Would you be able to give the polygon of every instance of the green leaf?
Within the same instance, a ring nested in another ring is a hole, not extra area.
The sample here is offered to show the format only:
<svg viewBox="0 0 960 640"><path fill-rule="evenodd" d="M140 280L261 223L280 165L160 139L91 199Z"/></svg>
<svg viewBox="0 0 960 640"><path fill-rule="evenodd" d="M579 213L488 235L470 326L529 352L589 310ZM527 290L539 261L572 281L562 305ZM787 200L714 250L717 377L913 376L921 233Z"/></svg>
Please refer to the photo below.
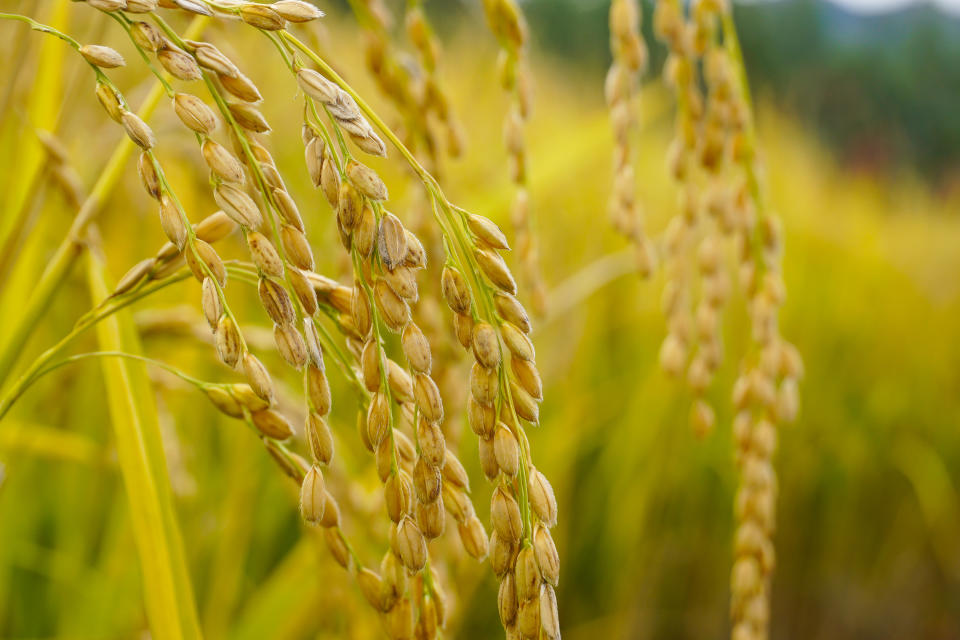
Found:
<svg viewBox="0 0 960 640"><path fill-rule="evenodd" d="M181 536L176 519L153 393L143 363L121 359L103 359L102 365L120 467L128 499L130 515L141 566L144 600L153 638L157 640L180 639L194 640L201 637ZM105 319L96 327L100 349L141 354L139 340L129 312L124 310ZM103 260L93 248L89 253L88 282L93 300L103 300L109 292Z"/></svg>

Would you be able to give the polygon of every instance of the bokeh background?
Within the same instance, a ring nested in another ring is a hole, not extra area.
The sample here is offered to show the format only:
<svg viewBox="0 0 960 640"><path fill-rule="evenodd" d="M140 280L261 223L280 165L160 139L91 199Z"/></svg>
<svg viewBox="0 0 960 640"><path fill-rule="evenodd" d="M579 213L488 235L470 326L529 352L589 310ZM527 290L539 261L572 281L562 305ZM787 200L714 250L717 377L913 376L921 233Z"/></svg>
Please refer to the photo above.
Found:
<svg viewBox="0 0 960 640"><path fill-rule="evenodd" d="M784 335L799 347L806 364L800 421L782 428L776 460L780 483L772 635L774 639L960 639L960 132L960 18L938 7L917 4L867 15L815 0L788 0L735 6L753 89L771 199L786 229ZM658 309L662 278L644 282L622 268L625 244L605 223L612 143L601 89L608 55L605 1L539 0L524 3L534 36L535 111L530 130L531 186L552 313L537 324L535 339L546 391L541 426L531 433L533 457L557 490L561 516L554 534L561 554L560 611L565 638L722 638L726 635L734 479L728 394L745 338L744 319L735 302L725 321L728 356L712 393L719 417L717 430L701 441L687 427L689 394L656 366L665 325ZM85 362L58 371L31 389L0 427L0 638L148 638L140 572L98 362ZM169 377L151 369L177 511L201 622L207 638L376 638L381 633L362 596L296 514L296 488L280 475L249 432ZM506 102L495 79L496 50L476 1L426 3L447 47L440 69L470 139L467 156L441 168L452 200L509 226L510 187L499 138ZM320 271L342 277L343 260L328 206L310 187L302 161L296 90L266 42L236 27L212 26L206 36L236 60L263 90L275 157L307 220ZM146 353L205 380L231 380L204 342L198 286L191 280L133 308ZM47 71L37 66L44 37L0 21L0 192L14 188L22 149L35 144L35 115L23 105ZM378 561L385 526L375 473L352 428L357 401L333 374L338 461L351 472L330 480L350 501L345 527L371 563ZM649 36L649 6L644 21L653 57L643 93L637 177L649 227L658 233L677 209L664 158L672 127L672 101L659 80L663 54ZM62 65L63 106L57 131L88 188L122 133L95 105L88 70L69 56ZM108 265L115 278L163 242L132 162L98 224ZM454 607L447 638L497 638L496 583L488 568L463 559L443 570ZM67 228L74 212L53 192L44 200L14 273L0 285L0 332ZM198 217L214 209L196 146L164 107L152 121L177 191ZM364 72L356 22L335 2L313 37L339 69L393 122L391 109ZM64 334L91 304L80 269L39 325L24 363ZM113 24L82 5L71 6L67 29L83 42L110 43L132 61L136 56ZM489 491L478 470L475 439L455 408L446 426L475 480L474 500L485 521ZM396 161L380 163L401 218L414 198ZM113 75L137 102L149 84L138 64ZM237 302L252 327L265 324L253 294L237 285ZM43 20L55 4L0 0L0 10L21 10ZM464 362L454 366L448 407L458 407L456 379L467 385ZM242 256L236 237L223 253ZM88 336L75 350L97 348Z"/></svg>

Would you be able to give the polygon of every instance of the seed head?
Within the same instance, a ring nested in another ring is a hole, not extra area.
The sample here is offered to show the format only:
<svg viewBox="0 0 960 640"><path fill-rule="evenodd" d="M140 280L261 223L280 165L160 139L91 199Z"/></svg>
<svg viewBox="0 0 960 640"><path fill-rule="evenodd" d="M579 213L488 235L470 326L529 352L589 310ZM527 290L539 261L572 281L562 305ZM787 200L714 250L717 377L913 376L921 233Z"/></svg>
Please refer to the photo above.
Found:
<svg viewBox="0 0 960 640"><path fill-rule="evenodd" d="M534 555L543 580L553 586L557 586L559 581L559 573L560 569L559 560L559 556L554 542L547 528L541 525L537 525L534 531L533 542Z"/></svg>
<svg viewBox="0 0 960 640"><path fill-rule="evenodd" d="M210 401L222 412L226 415L236 418L243 418L243 408L237 400L227 391L221 387L217 386L210 386L204 389L204 391Z"/></svg>
<svg viewBox="0 0 960 640"><path fill-rule="evenodd" d="M474 326L472 343L474 355L478 363L489 369L494 369L500 365L500 347L496 332L490 324L481 321Z"/></svg>
<svg viewBox="0 0 960 640"><path fill-rule="evenodd" d="M384 493L387 511L388 515L393 522L397 523L410 511L411 503L411 482L404 472L400 471L391 475L384 486Z"/></svg>
<svg viewBox="0 0 960 640"><path fill-rule="evenodd" d="M248 382L256 395L270 404L273 400L273 384L268 372L260 360L247 351L242 358L242 362L243 370Z"/></svg>
<svg viewBox="0 0 960 640"><path fill-rule="evenodd" d="M156 52L167 45L166 37L156 28L146 22L140 21L136 21L131 25L130 32L131 36L139 47L152 52Z"/></svg>
<svg viewBox="0 0 960 640"><path fill-rule="evenodd" d="M342 534L338 528L327 528L324 532L324 539L334 559L345 569L349 570L352 562L352 557L347 546L343 539Z"/></svg>
<svg viewBox="0 0 960 640"><path fill-rule="evenodd" d="M523 525L519 506L513 496L502 486L498 486L494 491L491 501L491 523L498 535L507 540L518 542L521 538L523 530Z"/></svg>
<svg viewBox="0 0 960 640"><path fill-rule="evenodd" d="M223 363L232 368L236 367L240 359L242 348L242 338L239 331L234 322L229 316L224 314L219 319L215 333L216 345L219 357Z"/></svg>
<svg viewBox="0 0 960 640"><path fill-rule="evenodd" d="M120 121L124 128L129 138L136 144L143 149L150 149L155 146L156 142L155 136L151 128L137 115L129 111L123 111L120 117Z"/></svg>
<svg viewBox="0 0 960 640"><path fill-rule="evenodd" d="M113 68L125 66L125 61L121 54L115 50L109 47L100 45L84 45L79 50L82 56L91 64L103 68Z"/></svg>
<svg viewBox="0 0 960 640"><path fill-rule="evenodd" d="M241 100L252 103L261 102L262 96L258 89L251 79L241 73L234 68L233 75L218 72L218 77L223 88L233 95Z"/></svg>
<svg viewBox="0 0 960 640"><path fill-rule="evenodd" d="M226 286L226 270L221 259L211 245L197 238L191 245L192 250L183 251L186 261L196 279L200 282L209 274L217 280L221 287Z"/></svg>
<svg viewBox="0 0 960 640"><path fill-rule="evenodd" d="M417 373L422 373L429 374L431 369L432 358L430 346L426 337L422 331L416 324L411 322L406 325L401 336L401 344L405 357L413 370Z"/></svg>
<svg viewBox="0 0 960 640"><path fill-rule="evenodd" d="M538 470L531 468L528 481L530 505L537 517L548 527L553 527L557 520L557 504L553 489L546 477Z"/></svg>
<svg viewBox="0 0 960 640"><path fill-rule="evenodd" d="M341 182L341 178L332 152L324 148L323 153L322 164L319 177L319 184L329 204L336 210L339 200L339 193ZM311 171L311 178L314 174Z"/></svg>
<svg viewBox="0 0 960 640"><path fill-rule="evenodd" d="M421 448L421 454L432 466L445 466L446 454L445 441L442 430L438 424L421 419L418 423L417 436L417 441Z"/></svg>
<svg viewBox="0 0 960 640"><path fill-rule="evenodd" d="M487 556L488 550L488 541L486 533L480 520L475 515L466 519L458 524L458 532L465 549L470 556L477 560L482 560Z"/></svg>
<svg viewBox="0 0 960 640"><path fill-rule="evenodd" d="M311 3L300 0L279 0L271 5L272 9L283 18L291 22L298 23L306 22L323 17L325 14Z"/></svg>
<svg viewBox="0 0 960 640"><path fill-rule="evenodd" d="M556 596L553 586L548 584L541 588L539 600L539 623L545 635L552 640L558 638L560 634L559 623L559 617Z"/></svg>
<svg viewBox="0 0 960 640"><path fill-rule="evenodd" d="M264 277L259 280L258 291L261 302L271 319L278 324L292 324L296 317L293 305L286 290L277 282L268 278Z"/></svg>
<svg viewBox="0 0 960 640"><path fill-rule="evenodd" d="M306 381L307 395L312 408L321 415L327 415L331 409L332 399L328 380L323 370L312 364L308 364L306 372Z"/></svg>
<svg viewBox="0 0 960 640"><path fill-rule="evenodd" d="M519 468L519 458L520 454L519 445L515 436L504 423L499 423L496 429L494 437L494 451L497 465L504 474L509 477L513 477L517 475Z"/></svg>
<svg viewBox="0 0 960 640"><path fill-rule="evenodd" d="M276 440L284 440L292 436L293 432L289 422L279 413L271 409L265 409L251 413L251 417L254 424L260 431L263 435Z"/></svg>
<svg viewBox="0 0 960 640"><path fill-rule="evenodd" d="M238 187L232 184L220 183L215 187L214 198L220 208L238 224L255 230L262 225L262 217L258 207L250 197Z"/></svg>
<svg viewBox="0 0 960 640"><path fill-rule="evenodd" d="M515 578L512 573L507 573L501 580L498 592L498 610L501 622L504 627L510 627L516 619L519 605L517 598Z"/></svg>
<svg viewBox="0 0 960 640"><path fill-rule="evenodd" d="M495 249L509 250L509 245L507 240L501 229L492 221L485 217L478 215L470 214L467 219L470 230L481 240L489 246Z"/></svg>
<svg viewBox="0 0 960 640"><path fill-rule="evenodd" d="M300 369L306 364L307 358L306 346L304 342L303 338L293 325L289 324L274 324L274 338L278 351L286 362L296 369Z"/></svg>
<svg viewBox="0 0 960 640"><path fill-rule="evenodd" d="M500 473L500 467L497 461L496 455L494 438L480 438L478 445L478 451L481 470L486 478L490 481L494 481Z"/></svg>
<svg viewBox="0 0 960 640"><path fill-rule="evenodd" d="M418 526L411 517L405 516L397 525L395 530L396 552L401 561L408 570L415 573L420 571L425 565L427 554L426 541Z"/></svg>
<svg viewBox="0 0 960 640"><path fill-rule="evenodd" d="M246 23L259 29L268 30L282 30L285 26L285 21L283 17L269 5L249 3L241 6L239 12L240 18Z"/></svg>
<svg viewBox="0 0 960 640"><path fill-rule="evenodd" d="M243 167L238 159L228 150L223 146L208 137L203 143L201 147L205 162L213 173L224 182L233 183L242 183L244 179Z"/></svg>
<svg viewBox="0 0 960 640"><path fill-rule="evenodd" d="M157 58L160 63L169 73L180 80L191 81L200 79L202 74L199 66L192 56L179 49L168 46L160 50L157 54Z"/></svg>
<svg viewBox="0 0 960 640"><path fill-rule="evenodd" d="M370 605L379 611L384 611L382 594L384 586L383 581L377 573L367 568L361 568L358 572L356 578L361 592Z"/></svg>
<svg viewBox="0 0 960 640"><path fill-rule="evenodd" d="M445 266L443 271L441 283L442 293L449 307L455 312L461 314L465 314L469 312L471 304L470 290L465 279L459 271L454 268L449 266Z"/></svg>
<svg viewBox="0 0 960 640"><path fill-rule="evenodd" d="M182 250L187 240L187 230L179 209L173 201L164 194L160 200L160 218L161 226L170 242Z"/></svg>
<svg viewBox="0 0 960 640"><path fill-rule="evenodd" d="M510 271L502 257L495 250L478 248L474 250L474 255L481 269L487 277L494 285L511 294L516 294L517 290L516 283Z"/></svg>
<svg viewBox="0 0 960 640"><path fill-rule="evenodd" d="M350 180L362 194L372 200L380 201L388 199L388 192L386 186L382 180L374 170L358 162L352 160L347 163L346 174Z"/></svg>
<svg viewBox="0 0 960 640"><path fill-rule="evenodd" d="M441 497L436 500L428 503L418 502L416 509L417 522L424 536L429 540L435 539L441 536L445 529L444 502Z"/></svg>
<svg viewBox="0 0 960 640"><path fill-rule="evenodd" d="M214 243L226 237L236 229L237 225L222 211L217 211L200 221L194 228L195 233L200 240L209 243Z"/></svg>
<svg viewBox="0 0 960 640"><path fill-rule="evenodd" d="M519 553L517 557L515 571L515 576L518 601L525 602L537 596L538 595L541 578L536 562L533 547L525 547Z"/></svg>
<svg viewBox="0 0 960 640"><path fill-rule="evenodd" d="M501 291L496 293L494 299L495 306L500 317L516 326L524 333L530 333L532 326L527 313L525 309L522 305L513 295Z"/></svg>
<svg viewBox="0 0 960 640"><path fill-rule="evenodd" d="M121 104L120 99L116 91L109 85L98 81L95 90L97 98L108 114L110 118L117 122L121 122L125 111Z"/></svg>
<svg viewBox="0 0 960 640"><path fill-rule="evenodd" d="M218 124L218 119L211 108L199 98L191 94L177 93L173 99L174 110L178 117L185 126L196 132L209 136L216 128Z"/></svg>
<svg viewBox="0 0 960 640"><path fill-rule="evenodd" d="M301 486L300 499L300 508L302 516L308 523L316 525L322 519L326 502L325 497L325 485L321 469L316 465L312 465L305 477Z"/></svg>
<svg viewBox="0 0 960 640"><path fill-rule="evenodd" d="M443 420L443 406L439 390L436 384L428 374L417 373L414 377L414 395L417 406L423 416L427 421L439 423Z"/></svg>
<svg viewBox="0 0 960 640"><path fill-rule="evenodd" d="M381 221L378 233L378 252L382 261L389 271L399 266L407 255L407 249L405 229L397 217L387 212Z"/></svg>
<svg viewBox="0 0 960 640"><path fill-rule="evenodd" d="M377 307L386 326L394 332L400 332L410 321L410 309L406 302L395 293L384 280L378 280L374 286L374 296Z"/></svg>

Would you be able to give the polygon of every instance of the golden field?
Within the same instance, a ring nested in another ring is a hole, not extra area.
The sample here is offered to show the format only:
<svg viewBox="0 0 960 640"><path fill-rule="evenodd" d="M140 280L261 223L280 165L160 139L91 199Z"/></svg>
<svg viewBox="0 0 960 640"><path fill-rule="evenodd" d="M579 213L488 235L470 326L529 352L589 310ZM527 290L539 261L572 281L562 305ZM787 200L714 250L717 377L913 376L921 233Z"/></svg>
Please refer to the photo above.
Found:
<svg viewBox="0 0 960 640"><path fill-rule="evenodd" d="M868 175L837 164L810 133L761 98L757 120L771 203L784 221L786 299L780 326L804 357L800 419L780 429L776 464L779 486L771 637L960 639L960 196L931 189L918 175ZM645 281L630 271L631 254L606 221L612 144L601 79L535 54L536 98L529 139L532 201L549 295L549 316L535 322L534 338L545 388L540 425L529 432L533 458L555 488L561 517L553 532L562 562L557 598L565 638L721 638L727 631L735 475L729 394L747 335L741 304L724 316L726 357L710 394L719 415L715 431L701 440L688 427L689 391L659 370L657 354L665 331L660 305L662 274ZM104 373L114 361L84 360L55 370L29 389L0 424L0 638L148 638L144 582L119 451ZM251 432L172 376L150 365L140 390L161 432L169 495L183 547L182 571L193 590L179 605L193 608L206 638L378 638L382 630L357 589L297 513L297 487L281 475ZM9 232L11 208L40 152L33 130L55 128L87 190L124 134L97 106L88 69L61 42L0 21L0 50L12 62L1 73L10 92L0 129L1 238ZM452 201L510 227L507 211L511 196L500 136L505 100L495 81L493 40L477 25L461 25L450 39L440 69L469 137L465 159L445 162L439 177ZM308 225L319 272L350 283L332 212L310 182L303 164L297 88L262 37L214 25L204 34L244 66L266 97L262 112L275 127L267 141ZM130 345L134 330L145 354L206 381L231 382L239 379L215 360L199 307L200 285L189 278L133 305L116 326ZM379 481L353 426L358 402L331 364L337 461L327 481L343 494L344 528L365 560L378 563L387 536ZM152 203L139 186L134 157L104 203L92 244L112 282L165 242ZM676 210L677 193L664 165L674 112L669 94L653 79L643 91L637 186L651 232L659 234ZM432 543L452 551L441 575L452 607L445 638L500 638L496 581L489 568L462 554L455 534ZM0 345L75 213L51 187L13 269L0 286ZM165 103L150 122L159 138L158 152L187 210L197 219L215 210L200 155ZM36 327L17 370L60 339L91 306L91 268L83 257ZM470 358L456 349L447 404L447 437L470 472L477 511L486 523L491 486L482 477L464 408ZM392 124L397 119L364 73L352 22L336 16L318 35L322 50ZM93 20L87 7L67 3L62 27L80 40L110 44L132 62L137 56L109 19ZM231 283L238 313L268 365L279 361L252 287ZM406 174L394 156L371 163L391 185L391 207L406 224L413 197ZM137 105L153 80L128 67L112 75ZM91 331L75 342L70 353L103 350ZM242 242L235 236L223 242L223 257L242 257ZM293 374L278 377L289 395L300 391ZM421 282L425 297L433 296L438 284Z"/></svg>

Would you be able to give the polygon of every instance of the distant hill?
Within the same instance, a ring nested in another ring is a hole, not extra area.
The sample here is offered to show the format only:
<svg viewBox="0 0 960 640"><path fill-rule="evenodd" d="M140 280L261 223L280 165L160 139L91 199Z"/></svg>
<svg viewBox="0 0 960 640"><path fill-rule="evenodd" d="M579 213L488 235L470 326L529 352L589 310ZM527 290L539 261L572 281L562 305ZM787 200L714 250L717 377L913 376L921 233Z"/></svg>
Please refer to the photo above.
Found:
<svg viewBox="0 0 960 640"><path fill-rule="evenodd" d="M910 163L933 180L960 166L960 120L957 116L960 99L960 21L929 5L918 5L884 15L855 15L831 3L808 0L785 1L738 6L736 12L750 72L760 90L772 93L775 99L817 126L827 140L850 161L880 168Z"/></svg>
<svg viewBox="0 0 960 640"><path fill-rule="evenodd" d="M734 10L754 92L769 98L813 127L845 162L864 169L882 171L910 166L935 183L947 177L960 178L960 17L947 15L934 6L919 4L884 14L860 15L824 0L763 0L735 4ZM608 46L608 0L521 0L540 54L554 55L595 75L603 73L611 61ZM462 20L482 20L480 0L428 0L425 4L444 34L452 32L445 27ZM651 46L651 73L659 73L665 53L651 34L653 1L643 0L644 33ZM346 0L327 0L334 9L347 10Z"/></svg>
<svg viewBox="0 0 960 640"><path fill-rule="evenodd" d="M960 20L929 5L917 5L881 15L858 15L823 0L779 0L735 5L735 13L755 92L767 95L814 126L841 156L863 167L881 169L909 165L935 180L960 167ZM530 0L523 4L540 45L547 51L587 67L601 69L608 64L606 0ZM644 29L650 42L652 2L644 4ZM658 71L665 52L655 45L652 50L652 69Z"/></svg>

